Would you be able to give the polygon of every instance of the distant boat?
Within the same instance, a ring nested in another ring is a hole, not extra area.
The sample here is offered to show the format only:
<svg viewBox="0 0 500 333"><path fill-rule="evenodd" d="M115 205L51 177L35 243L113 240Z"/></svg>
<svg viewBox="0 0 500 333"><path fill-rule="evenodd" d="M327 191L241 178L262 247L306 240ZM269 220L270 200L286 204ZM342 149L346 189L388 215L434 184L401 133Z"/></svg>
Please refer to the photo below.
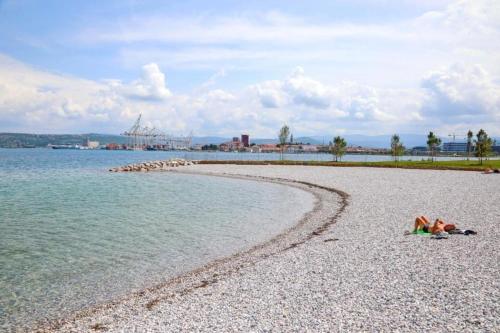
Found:
<svg viewBox="0 0 500 333"><path fill-rule="evenodd" d="M81 149L80 145L48 145L53 149Z"/></svg>

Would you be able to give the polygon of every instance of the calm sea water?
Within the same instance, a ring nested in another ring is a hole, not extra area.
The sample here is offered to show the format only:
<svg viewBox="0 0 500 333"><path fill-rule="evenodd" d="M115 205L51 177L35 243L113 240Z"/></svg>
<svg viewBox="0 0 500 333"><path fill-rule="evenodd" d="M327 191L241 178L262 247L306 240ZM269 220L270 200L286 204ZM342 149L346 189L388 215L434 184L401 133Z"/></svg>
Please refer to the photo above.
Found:
<svg viewBox="0 0 500 333"><path fill-rule="evenodd" d="M304 213L312 208L314 200L310 194L286 186L233 179L168 173L109 173L108 168L133 162L168 158L173 154L163 152L89 151L37 149L0 150L0 331L29 326L42 318L56 318L76 310L98 304L159 282L215 259L249 247L254 244L268 239L294 224Z"/></svg>

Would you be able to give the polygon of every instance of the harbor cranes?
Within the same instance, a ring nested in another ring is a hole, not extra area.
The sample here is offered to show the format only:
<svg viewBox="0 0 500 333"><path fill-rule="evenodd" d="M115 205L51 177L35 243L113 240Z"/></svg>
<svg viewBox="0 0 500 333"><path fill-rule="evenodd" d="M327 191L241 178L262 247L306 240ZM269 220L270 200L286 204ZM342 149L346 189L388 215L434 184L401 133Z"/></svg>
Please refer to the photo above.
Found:
<svg viewBox="0 0 500 333"><path fill-rule="evenodd" d="M121 134L128 137L127 148L131 150L188 150L192 145L192 131L189 136L184 136L176 137L160 131L154 127L142 126L141 125L142 114L140 114L130 129Z"/></svg>

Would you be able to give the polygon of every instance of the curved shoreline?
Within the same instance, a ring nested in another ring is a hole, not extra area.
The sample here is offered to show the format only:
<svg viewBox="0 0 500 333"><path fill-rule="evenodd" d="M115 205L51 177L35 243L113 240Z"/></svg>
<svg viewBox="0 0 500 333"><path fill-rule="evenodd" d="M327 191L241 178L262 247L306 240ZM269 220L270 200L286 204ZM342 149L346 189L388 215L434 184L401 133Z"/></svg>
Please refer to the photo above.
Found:
<svg viewBox="0 0 500 333"><path fill-rule="evenodd" d="M171 298L181 297L197 289L206 287L237 272L242 268L253 265L257 262L303 244L314 237L320 235L336 222L349 203L349 194L336 189L301 181L279 178L248 176L181 170L170 170L169 172L231 178L253 181L260 181L279 184L298 188L313 194L317 200L312 211L307 212L296 224L262 243L257 244L246 250L240 251L232 255L212 261L196 269L169 279L164 282L106 303L78 312L68 318L41 322L33 330L37 332L87 330L92 329L96 330L107 329L103 323L95 317L104 318L112 317L114 321L121 317L127 317L127 313L141 311L149 311L162 302L166 302ZM326 204L335 204L334 210Z"/></svg>

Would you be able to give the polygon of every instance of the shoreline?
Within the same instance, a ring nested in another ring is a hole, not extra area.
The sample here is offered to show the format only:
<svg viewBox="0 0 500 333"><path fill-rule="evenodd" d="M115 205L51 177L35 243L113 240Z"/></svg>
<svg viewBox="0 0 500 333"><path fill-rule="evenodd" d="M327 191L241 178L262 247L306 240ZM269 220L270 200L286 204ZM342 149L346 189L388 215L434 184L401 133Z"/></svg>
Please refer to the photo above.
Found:
<svg viewBox="0 0 500 333"><path fill-rule="evenodd" d="M28 331L41 332L66 331L107 330L106 325L99 322L93 323L96 316L108 316L125 307L149 311L153 310L157 305L170 299L184 296L194 291L217 283L221 280L237 273L243 268L254 265L258 262L299 246L305 243L314 237L323 234L341 216L348 204L349 194L339 190L311 183L280 178L246 176L194 171L185 169L181 170L172 170L156 170L151 172L171 172L185 174L193 174L214 177L221 177L272 183L294 187L309 192L315 197L316 201L312 210L308 212L291 227L287 228L267 241L254 245L248 249L210 262L200 267L183 274L168 279L164 282L100 305L79 311L68 317L54 320L41 321ZM328 202L338 206L336 210L330 212L330 208L324 205Z"/></svg>

